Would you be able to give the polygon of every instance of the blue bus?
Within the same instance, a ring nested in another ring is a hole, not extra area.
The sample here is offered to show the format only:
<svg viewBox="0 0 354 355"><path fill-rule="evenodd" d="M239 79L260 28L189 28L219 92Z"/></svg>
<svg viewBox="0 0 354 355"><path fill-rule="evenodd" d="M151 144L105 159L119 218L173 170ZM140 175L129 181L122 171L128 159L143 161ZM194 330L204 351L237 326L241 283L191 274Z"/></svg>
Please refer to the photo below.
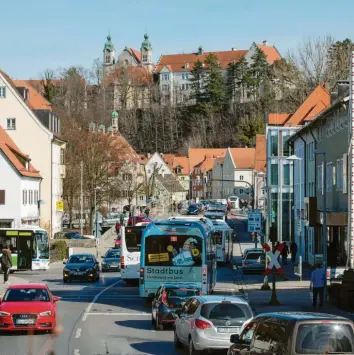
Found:
<svg viewBox="0 0 354 355"><path fill-rule="evenodd" d="M165 220L153 222L148 225L143 233L141 245L140 270L139 291L141 297L153 297L161 284L170 283L190 283L200 288L203 294L210 294L214 289L216 282L216 244L213 225L204 221Z"/></svg>

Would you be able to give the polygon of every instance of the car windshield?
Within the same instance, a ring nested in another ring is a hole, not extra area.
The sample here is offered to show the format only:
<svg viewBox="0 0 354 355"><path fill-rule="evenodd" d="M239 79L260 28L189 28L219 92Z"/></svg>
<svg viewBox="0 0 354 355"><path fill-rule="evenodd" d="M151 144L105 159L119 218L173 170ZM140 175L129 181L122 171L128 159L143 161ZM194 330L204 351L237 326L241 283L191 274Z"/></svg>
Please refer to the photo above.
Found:
<svg viewBox="0 0 354 355"><path fill-rule="evenodd" d="M49 302L49 295L47 290L46 289L36 288L15 288L13 289L8 289L3 299L4 302L19 302L34 301Z"/></svg>
<svg viewBox="0 0 354 355"><path fill-rule="evenodd" d="M244 304L226 303L207 303L202 306L201 311L201 316L211 321L214 325L219 326L240 326L246 320L252 317L252 315L248 308Z"/></svg>
<svg viewBox="0 0 354 355"><path fill-rule="evenodd" d="M167 287L166 291L167 295L167 303L172 306L178 307L181 306L181 303L187 301L185 300L200 293L200 291L199 290L195 288L191 289L185 288L178 288L168 289Z"/></svg>
<svg viewBox="0 0 354 355"><path fill-rule="evenodd" d="M319 324L309 323L307 324L301 324L298 329L297 333L295 349L297 354L354 354L354 336L352 326L349 324L321 323Z"/></svg>
<svg viewBox="0 0 354 355"><path fill-rule="evenodd" d="M109 250L106 255L105 258L120 258L120 250Z"/></svg>
<svg viewBox="0 0 354 355"><path fill-rule="evenodd" d="M91 256L83 255L73 255L69 258L68 263L68 264L73 263L93 263L93 258Z"/></svg>

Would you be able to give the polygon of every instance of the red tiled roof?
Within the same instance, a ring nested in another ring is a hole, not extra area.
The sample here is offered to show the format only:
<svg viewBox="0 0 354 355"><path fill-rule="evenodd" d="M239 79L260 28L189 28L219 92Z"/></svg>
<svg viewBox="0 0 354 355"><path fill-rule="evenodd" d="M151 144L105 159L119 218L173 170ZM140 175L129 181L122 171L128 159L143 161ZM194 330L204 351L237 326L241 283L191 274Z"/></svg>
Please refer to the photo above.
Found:
<svg viewBox="0 0 354 355"><path fill-rule="evenodd" d="M257 44L257 47L262 50L265 55L266 56L269 63L269 64L273 64L276 60L280 60L282 57L274 46L269 46L261 44Z"/></svg>
<svg viewBox="0 0 354 355"><path fill-rule="evenodd" d="M118 132L117 132L112 135L111 133L107 133L108 140L109 138L110 140L110 147L111 145L113 151L115 152L113 157L118 163L123 162L127 160L133 163L136 163L141 162L141 158L136 152L134 149L122 135Z"/></svg>
<svg viewBox="0 0 354 355"><path fill-rule="evenodd" d="M137 66L130 66L125 68L129 80L133 81L133 82L129 84L142 85L146 85L150 83L152 83L152 76L145 67ZM126 81L126 78L122 78L119 76L123 73L123 68L119 67L117 67L114 71L109 74L105 79L105 84L109 84L117 82L118 84L120 80Z"/></svg>
<svg viewBox="0 0 354 355"><path fill-rule="evenodd" d="M228 148L189 148L188 153L189 158L190 162L190 167L191 169L199 163L203 161L207 157L213 157L213 158L225 156L227 149Z"/></svg>
<svg viewBox="0 0 354 355"><path fill-rule="evenodd" d="M179 156L172 154L163 154L162 157L165 162L168 166L168 167L174 171L179 166L182 170L182 174L185 175L189 174L189 160L187 156Z"/></svg>
<svg viewBox="0 0 354 355"><path fill-rule="evenodd" d="M0 149L5 155L11 163L17 170L22 176L39 178L41 177L38 170L35 169L32 164L29 164L29 170L26 169L26 160L30 158L21 151L14 142L4 129L0 125Z"/></svg>
<svg viewBox="0 0 354 355"><path fill-rule="evenodd" d="M286 113L269 113L268 118L268 125L294 126L303 125L307 121L311 121L316 118L316 116L330 105L330 94L323 86L319 85L314 90L299 107L294 114Z"/></svg>
<svg viewBox="0 0 354 355"><path fill-rule="evenodd" d="M51 104L27 81L25 80L13 80L13 82L16 86L17 87L23 87L27 89L28 89L29 93L28 101L30 105L33 109L44 110L52 110Z"/></svg>
<svg viewBox="0 0 354 355"><path fill-rule="evenodd" d="M256 135L255 159L255 162L254 167L257 172L265 172L266 170L266 136L264 135Z"/></svg>
<svg viewBox="0 0 354 355"><path fill-rule="evenodd" d="M156 68L156 72L160 72L166 65L170 71L177 72L190 72L193 68L195 62L199 59L203 63L205 62L206 58L209 54L215 54L219 60L220 64L223 69L227 68L229 64L233 61L237 62L249 51L245 50L235 50L233 51L207 52L200 55L197 54L199 53L180 54L162 55ZM189 64L188 68L185 68L185 64Z"/></svg>
<svg viewBox="0 0 354 355"><path fill-rule="evenodd" d="M253 169L255 164L255 153L256 149L254 148L231 148L229 149L236 167L236 169Z"/></svg>
<svg viewBox="0 0 354 355"><path fill-rule="evenodd" d="M128 48L128 49L132 56L134 56L139 64L141 63L141 60L142 56L141 52L137 50L132 48Z"/></svg>

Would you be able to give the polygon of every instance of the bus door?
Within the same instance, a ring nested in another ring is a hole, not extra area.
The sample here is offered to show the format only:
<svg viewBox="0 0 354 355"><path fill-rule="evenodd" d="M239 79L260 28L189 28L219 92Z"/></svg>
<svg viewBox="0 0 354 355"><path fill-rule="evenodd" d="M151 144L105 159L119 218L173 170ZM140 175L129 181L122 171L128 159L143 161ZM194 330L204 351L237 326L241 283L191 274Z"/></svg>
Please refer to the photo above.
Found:
<svg viewBox="0 0 354 355"><path fill-rule="evenodd" d="M17 268L20 270L31 270L32 268L33 245L33 236L32 232L19 232L17 243L17 254L18 252Z"/></svg>

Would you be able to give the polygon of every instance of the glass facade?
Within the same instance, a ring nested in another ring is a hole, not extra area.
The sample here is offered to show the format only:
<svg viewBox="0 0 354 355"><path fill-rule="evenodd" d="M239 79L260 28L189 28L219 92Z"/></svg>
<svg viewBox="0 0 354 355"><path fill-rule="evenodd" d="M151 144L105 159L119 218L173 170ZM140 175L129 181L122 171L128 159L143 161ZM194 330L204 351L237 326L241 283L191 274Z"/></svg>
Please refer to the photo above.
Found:
<svg viewBox="0 0 354 355"><path fill-rule="evenodd" d="M284 164L283 167L283 185L290 185L290 164Z"/></svg>
<svg viewBox="0 0 354 355"><path fill-rule="evenodd" d="M273 164L272 162L271 167L271 175L270 184L273 185L278 185L278 164Z"/></svg>
<svg viewBox="0 0 354 355"><path fill-rule="evenodd" d="M270 155L273 156L278 156L278 135L271 135L270 137L271 141L271 145L270 150L271 150Z"/></svg>

